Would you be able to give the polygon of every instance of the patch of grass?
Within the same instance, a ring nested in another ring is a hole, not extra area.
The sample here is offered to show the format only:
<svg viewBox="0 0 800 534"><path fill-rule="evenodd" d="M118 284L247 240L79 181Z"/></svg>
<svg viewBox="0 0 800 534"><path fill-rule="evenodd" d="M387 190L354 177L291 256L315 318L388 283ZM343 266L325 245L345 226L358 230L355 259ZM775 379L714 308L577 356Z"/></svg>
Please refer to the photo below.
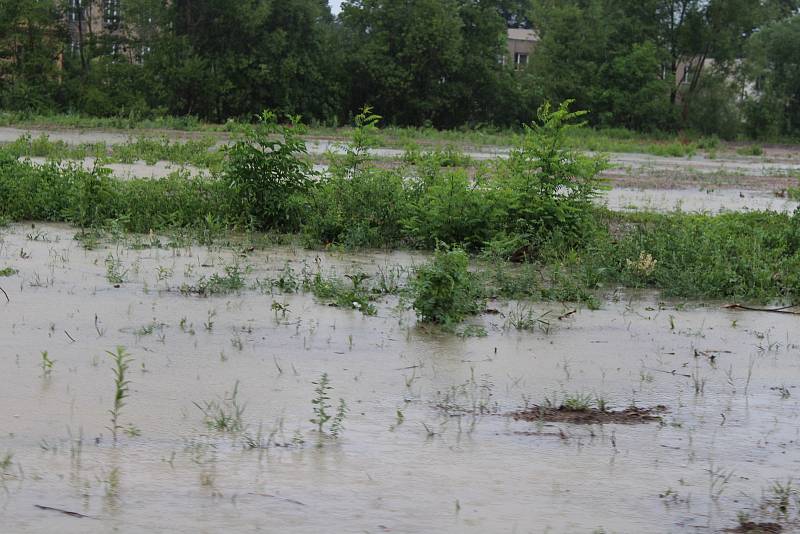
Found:
<svg viewBox="0 0 800 534"><path fill-rule="evenodd" d="M375 294L363 284L368 277L362 273L347 276L349 284L332 276L326 276L319 270L315 275L305 280L303 284L304 288L310 291L320 301L345 309L351 309L359 311L365 315L372 316L377 315L377 309L372 302Z"/></svg>
<svg viewBox="0 0 800 534"><path fill-rule="evenodd" d="M246 285L246 269L234 264L230 265L224 267L224 274L215 273L208 277L203 276L193 285L183 284L180 289L181 293L186 294L194 294L205 297L216 295L233 293L244 289Z"/></svg>
<svg viewBox="0 0 800 534"><path fill-rule="evenodd" d="M562 403L562 407L567 410L574 411L587 411L592 407L594 399L591 395L585 394L577 393L575 394L566 395Z"/></svg>
<svg viewBox="0 0 800 534"><path fill-rule="evenodd" d="M484 309L483 294L475 276L468 269L469 258L461 248L437 250L432 260L418 269L411 284L414 297L412 306L422 321L446 325L457 324L467 317L478 313Z"/></svg>
<svg viewBox="0 0 800 534"><path fill-rule="evenodd" d="M531 306L526 304L519 304L516 308L510 311L507 316L506 325L520 331L534 331L538 330L544 333L549 333L551 326L550 322L546 320L549 312L537 314Z"/></svg>
<svg viewBox="0 0 800 534"><path fill-rule="evenodd" d="M764 151L762 146L756 145L746 145L748 146L741 147L736 150L736 154L743 156L754 156L758 157L764 155Z"/></svg>
<svg viewBox="0 0 800 534"><path fill-rule="evenodd" d="M800 184L796 187L792 188L792 187L788 188L787 193L788 198L792 200L800 201Z"/></svg>
<svg viewBox="0 0 800 534"><path fill-rule="evenodd" d="M143 118L135 116L99 117L77 114L60 114L56 113L46 114L12 111L0 111L0 126L41 126L83 129L93 128L102 129L120 129L124 130L137 129L165 129L189 131L204 130L224 130L226 126L201 123L197 117L190 115L177 117L173 116L162 116L151 118Z"/></svg>
<svg viewBox="0 0 800 534"><path fill-rule="evenodd" d="M225 157L224 151L213 149L218 140L213 137L176 141L171 140L165 136L156 137L140 136L125 143L108 145L104 143L83 143L74 145L61 141L52 141L46 133L34 138L29 134L25 134L13 142L3 146L3 152L7 157L20 158L44 158L51 161L80 160L87 158L94 158L103 164L112 163L120 163L131 164L141 160L150 165L163 161L184 165L189 164L214 170L220 170Z"/></svg>
<svg viewBox="0 0 800 534"><path fill-rule="evenodd" d="M15 275L18 274L18 270L10 267L5 267L7 268L0 269L0 277L10 277Z"/></svg>
<svg viewBox="0 0 800 534"><path fill-rule="evenodd" d="M209 429L221 432L240 432L245 429L243 420L243 416L246 406L238 401L238 395L239 383L237 380L231 393L226 395L220 400L215 400L203 402L202 404L195 402L195 406L202 412L204 422Z"/></svg>
<svg viewBox="0 0 800 534"><path fill-rule="evenodd" d="M109 254L105 260L106 268L106 279L111 284L117 285L125 283L127 279L128 269L124 269L120 258Z"/></svg>

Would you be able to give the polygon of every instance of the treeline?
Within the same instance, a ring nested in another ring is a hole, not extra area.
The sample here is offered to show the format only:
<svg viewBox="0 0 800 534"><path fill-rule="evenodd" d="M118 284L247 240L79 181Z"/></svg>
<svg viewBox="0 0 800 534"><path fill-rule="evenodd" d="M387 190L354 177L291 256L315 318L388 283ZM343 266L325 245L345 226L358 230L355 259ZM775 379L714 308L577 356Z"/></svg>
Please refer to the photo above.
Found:
<svg viewBox="0 0 800 534"><path fill-rule="evenodd" d="M326 124L347 124L365 103L373 106L392 124L445 128L516 125L531 120L542 102L575 99L577 107L594 111L588 119L595 125L646 130L689 129L728 138L741 136L772 138L800 135L800 0L349 0L335 18L325 0L0 0L0 103L4 109L37 113L72 112L103 116L193 115L207 121L248 120L265 107ZM512 61L504 61L507 27L532 27L541 38L527 68L516 70Z"/></svg>

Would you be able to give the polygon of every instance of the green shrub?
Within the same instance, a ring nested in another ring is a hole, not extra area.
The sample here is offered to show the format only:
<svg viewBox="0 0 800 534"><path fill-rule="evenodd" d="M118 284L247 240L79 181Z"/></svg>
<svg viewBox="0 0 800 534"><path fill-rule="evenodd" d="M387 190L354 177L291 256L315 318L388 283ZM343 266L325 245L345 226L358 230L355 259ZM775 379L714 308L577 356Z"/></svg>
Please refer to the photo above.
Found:
<svg viewBox="0 0 800 534"><path fill-rule="evenodd" d="M118 221L125 230L140 232L178 227L203 228L209 219L223 221L228 224L247 223L245 216L239 212L237 199L227 183L219 179L192 178L186 174L177 173L162 179L115 180L104 167L88 171L73 165L60 166L54 163L39 165L0 158L0 217L12 220L57 221L71 222L83 228L104 226L111 221Z"/></svg>
<svg viewBox="0 0 800 534"><path fill-rule="evenodd" d="M409 183L409 201L408 216L403 222L404 228L412 242L418 247L433 248L437 242L443 242L449 245L461 245L471 250L480 250L486 242L491 240L502 224L506 216L505 206L496 201L494 191L479 177L472 181L464 170L442 171L438 168L427 169L423 175Z"/></svg>
<svg viewBox="0 0 800 534"><path fill-rule="evenodd" d="M497 163L494 185L497 200L508 212L505 232L527 250L525 255L531 257L539 255L542 244L553 241L554 235L566 247L579 246L584 240L591 225L591 201L597 194L600 183L598 176L607 166L606 159L599 157L589 157L566 146L566 137L569 131L582 126L573 122L587 113L582 111L570 112L568 100L553 112L548 103L539 110L537 123L527 127L519 146L511 152L508 160Z"/></svg>
<svg viewBox="0 0 800 534"><path fill-rule="evenodd" d="M311 242L343 244L350 247L378 247L398 244L402 238L401 220L407 215L405 184L402 172L377 168L370 161L369 148L375 145L376 125L380 117L371 113L368 107L355 118L355 125L350 143L341 146L343 154L328 154L332 161L329 174L321 179L310 194L310 208L304 224L304 234Z"/></svg>
<svg viewBox="0 0 800 534"><path fill-rule="evenodd" d="M303 198L310 186L311 168L301 157L307 153L306 145L300 136L306 131L297 117L290 117L291 126L278 125L274 112L266 111L261 115L259 125L245 128L243 134L227 150L228 162L224 175L231 188L235 190L242 211L249 216L253 225L260 229L295 230L299 228Z"/></svg>
<svg viewBox="0 0 800 534"><path fill-rule="evenodd" d="M483 308L484 303L481 290L474 275L468 271L469 260L465 251L459 248L447 249L438 249L430 262L417 270L412 286L414 296L413 307L421 321L449 325L456 324L468 316L479 313Z"/></svg>
<svg viewBox="0 0 800 534"><path fill-rule="evenodd" d="M396 171L376 169L359 170L353 177L337 175L324 178L311 192L309 201L310 209L303 226L305 235L312 243L341 244L350 247L380 247L398 244L402 237L401 221L406 214L404 183L402 175Z"/></svg>

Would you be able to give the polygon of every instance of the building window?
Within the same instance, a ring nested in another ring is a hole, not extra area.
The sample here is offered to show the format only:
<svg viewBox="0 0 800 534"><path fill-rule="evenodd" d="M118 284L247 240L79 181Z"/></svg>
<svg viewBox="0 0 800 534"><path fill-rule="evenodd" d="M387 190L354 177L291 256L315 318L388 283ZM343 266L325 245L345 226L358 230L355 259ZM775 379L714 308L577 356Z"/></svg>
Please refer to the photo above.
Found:
<svg viewBox="0 0 800 534"><path fill-rule="evenodd" d="M118 27L120 20L120 0L104 0L104 22L106 26L112 29L116 29Z"/></svg>
<svg viewBox="0 0 800 534"><path fill-rule="evenodd" d="M514 62L515 68L519 69L527 66L528 62L528 54L518 53L514 53Z"/></svg>
<svg viewBox="0 0 800 534"><path fill-rule="evenodd" d="M70 22L76 22L82 20L82 11L81 0L69 0L68 9L68 18Z"/></svg>
<svg viewBox="0 0 800 534"><path fill-rule="evenodd" d="M690 84L692 80L693 74L693 68L691 64L688 64L683 66L683 73L681 83L685 85Z"/></svg>

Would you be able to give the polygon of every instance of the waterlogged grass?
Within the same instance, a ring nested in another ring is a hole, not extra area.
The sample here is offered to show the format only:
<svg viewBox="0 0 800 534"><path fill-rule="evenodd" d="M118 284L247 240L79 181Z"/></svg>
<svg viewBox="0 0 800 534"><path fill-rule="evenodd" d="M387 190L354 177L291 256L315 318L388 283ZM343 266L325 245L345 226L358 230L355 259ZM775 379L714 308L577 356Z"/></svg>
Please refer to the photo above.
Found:
<svg viewBox="0 0 800 534"><path fill-rule="evenodd" d="M677 134L669 132L642 133L622 128L594 129L586 128L569 134L567 144L572 148L605 152L640 153L660 156L687 157L703 151L713 155L726 144L716 137L704 137L690 133ZM236 133L246 130L248 124L231 120L223 124L205 123L193 116L145 118L130 116L102 118L71 114L40 115L25 113L2 111L0 115L0 126L126 130L156 130L161 129L181 131L217 133ZM418 150L427 145L444 145L447 152L447 147L513 146L525 135L521 128L498 128L490 126L452 130L439 130L432 128L423 128L386 126L377 130L375 138L376 146ZM307 132L308 136L339 139L349 139L353 133L353 128L315 125ZM732 149L741 155L759 156L764 153L759 144Z"/></svg>
<svg viewBox="0 0 800 534"><path fill-rule="evenodd" d="M224 152L213 148L218 141L212 136L197 140L172 141L165 136L155 137L140 136L124 144L86 143L74 145L59 141L53 141L44 134L35 138L29 135L25 135L2 147L2 153L4 158L45 158L52 161L75 160L82 160L86 158L95 158L101 163L123 163L130 164L139 161L152 165L159 161L166 161L183 165L187 164L217 170L221 167L224 160Z"/></svg>
<svg viewBox="0 0 800 534"><path fill-rule="evenodd" d="M371 163L365 148L375 143L377 117L367 110L359 118L347 153L335 160L329 175L311 181L308 166L299 162L303 148L294 131L277 125L271 115L231 150L236 154L223 171L201 179L178 174L159 180L116 180L104 169L87 171L74 166L31 165L8 156L0 159L0 220L65 221L81 227L88 246L98 230L141 233L176 232L192 235L205 244L229 230L270 230L301 236L307 246L442 249L459 246L463 252L440 253L418 273L411 287L416 310L424 321L452 323L480 310L480 299L493 296L583 302L595 307L603 293L619 287L652 288L674 297L797 301L800 296L800 214L748 213L713 216L679 214L620 214L594 207L591 201L599 186L598 175L606 165L601 158L590 158L570 148L570 136L583 135L572 123L581 116L565 108L541 110L539 123L525 131L525 136L508 158L484 167L481 175L470 179L463 170L448 167L452 154L437 152L408 180L402 170L380 169ZM359 273L351 273L346 281L318 272L307 272L301 282L287 275L269 284L270 291L311 291L321 302L374 314L373 299L381 290ZM185 286L185 292L206 296L240 291L247 286L239 268ZM480 282L464 271L468 252L483 257ZM109 281L124 283L124 272L110 261Z"/></svg>
<svg viewBox="0 0 800 534"><path fill-rule="evenodd" d="M694 299L722 299L765 302L775 300L800 302L800 216L772 213L735 213L716 216L677 214L620 214L597 211L598 228L582 249L562 250L555 245L537 261L515 266L495 259L481 263L483 282L491 294L507 297L565 301L583 301L595 306L598 295L610 294L617 288L646 288L660 290L664 296Z"/></svg>
<svg viewBox="0 0 800 534"><path fill-rule="evenodd" d="M226 126L203 123L197 117L189 115L180 117L166 116L151 118L144 118L134 115L114 117L95 117L77 114L37 114L25 112L0 111L0 126L24 126L76 128L119 129L127 130L136 129L166 129L186 131L212 131L223 130Z"/></svg>

